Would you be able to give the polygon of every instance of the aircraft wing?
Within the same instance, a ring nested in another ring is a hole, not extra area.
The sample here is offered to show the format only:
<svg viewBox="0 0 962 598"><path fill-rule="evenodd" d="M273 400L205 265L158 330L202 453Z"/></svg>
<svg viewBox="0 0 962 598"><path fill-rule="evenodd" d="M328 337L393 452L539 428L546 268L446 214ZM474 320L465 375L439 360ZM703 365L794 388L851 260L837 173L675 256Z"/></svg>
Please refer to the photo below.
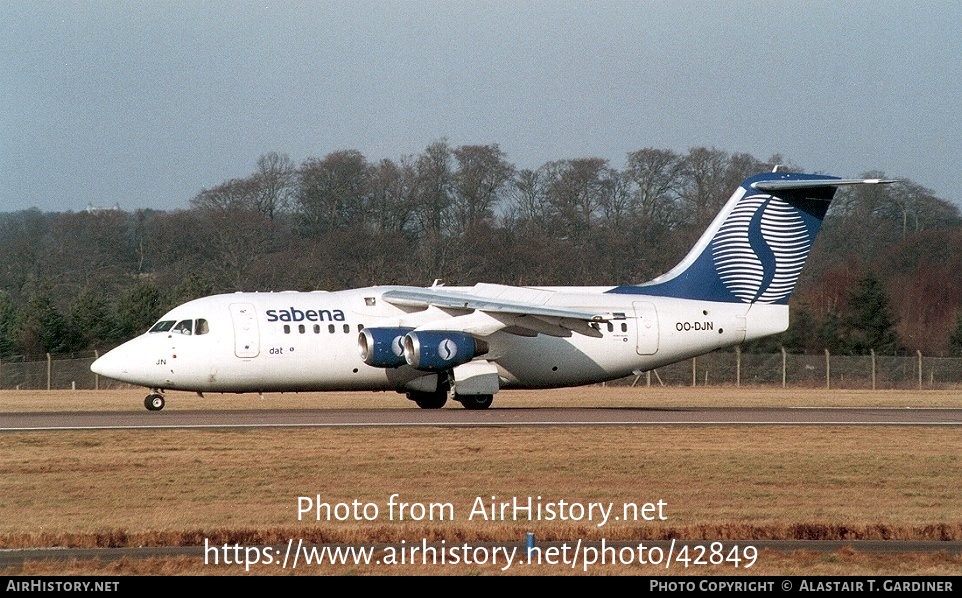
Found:
<svg viewBox="0 0 962 598"><path fill-rule="evenodd" d="M436 307L465 313L436 321L421 327L427 329L462 330L469 333L483 336L502 330L525 336L532 336L541 333L557 336L570 336L572 332L593 336L600 336L600 332L591 324L611 320L613 315L575 308L549 306L545 305L553 292L502 285L479 284L469 290L451 290L440 287L393 289L384 293L383 299L393 305L423 308Z"/></svg>

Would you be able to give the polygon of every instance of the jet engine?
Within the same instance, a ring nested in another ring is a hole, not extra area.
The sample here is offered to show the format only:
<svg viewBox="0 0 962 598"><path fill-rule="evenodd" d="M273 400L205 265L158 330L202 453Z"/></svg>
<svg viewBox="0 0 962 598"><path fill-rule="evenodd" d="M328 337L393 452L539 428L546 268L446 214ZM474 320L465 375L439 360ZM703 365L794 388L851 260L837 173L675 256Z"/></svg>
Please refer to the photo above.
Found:
<svg viewBox="0 0 962 598"><path fill-rule="evenodd" d="M413 330L413 328L365 328L358 336L358 348L363 361L369 365L382 368L393 368L402 366L406 363L403 346L403 339L406 334Z"/></svg>
<svg viewBox="0 0 962 598"><path fill-rule="evenodd" d="M408 364L419 370L432 371L439 371L446 370L471 361L474 357L488 352L488 347L486 343L467 334L463 333L447 331L413 331L405 335L403 339L404 358Z"/></svg>

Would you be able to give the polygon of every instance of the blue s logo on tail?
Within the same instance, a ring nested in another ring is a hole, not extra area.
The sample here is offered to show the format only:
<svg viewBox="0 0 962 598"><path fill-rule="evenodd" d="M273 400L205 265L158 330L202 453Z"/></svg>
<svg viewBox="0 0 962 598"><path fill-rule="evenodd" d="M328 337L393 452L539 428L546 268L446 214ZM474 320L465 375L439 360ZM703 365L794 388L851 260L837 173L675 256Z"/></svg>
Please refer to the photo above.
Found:
<svg viewBox="0 0 962 598"><path fill-rule="evenodd" d="M844 179L821 175L790 173L764 173L745 179L684 260L669 272L645 284L615 287L610 293L639 294L733 303L787 304L817 235L831 200L839 186L883 182L878 180Z"/></svg>
<svg viewBox="0 0 962 598"><path fill-rule="evenodd" d="M812 244L813 236L795 208L779 198L766 195L754 195L742 199L735 207L711 243L712 261L718 276L727 290L743 302L774 303L788 296L793 290Z"/></svg>

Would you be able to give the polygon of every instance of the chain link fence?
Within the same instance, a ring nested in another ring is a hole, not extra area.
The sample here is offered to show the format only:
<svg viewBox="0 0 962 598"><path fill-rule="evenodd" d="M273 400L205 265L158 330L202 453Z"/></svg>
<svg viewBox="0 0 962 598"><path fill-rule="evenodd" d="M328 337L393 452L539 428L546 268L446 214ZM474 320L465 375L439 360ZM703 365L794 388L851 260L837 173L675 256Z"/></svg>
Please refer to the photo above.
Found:
<svg viewBox="0 0 962 598"><path fill-rule="evenodd" d="M618 385L701 386L773 386L852 389L947 389L962 388L962 358L924 356L920 354L900 356L857 356L824 354L820 355L803 355L784 353L765 354L743 353L739 351L718 351L609 383ZM49 356L46 360L30 361L14 358L0 361L0 389L38 390L49 389L105 389L123 387L127 385L95 375L89 367L98 356L95 351L84 354Z"/></svg>
<svg viewBox="0 0 962 598"><path fill-rule="evenodd" d="M0 389L34 390L43 389L98 389L119 387L120 383L97 376L90 370L90 366L99 355L92 351L87 353L67 355L48 355L46 359L38 361L26 360L22 358L8 358L0 361Z"/></svg>
<svg viewBox="0 0 962 598"><path fill-rule="evenodd" d="M925 356L920 353L914 355L892 356L867 355L861 356L821 354L752 354L735 351L718 351L630 377L626 382L632 385L691 386L770 386L853 389L949 389L962 388L962 358Z"/></svg>

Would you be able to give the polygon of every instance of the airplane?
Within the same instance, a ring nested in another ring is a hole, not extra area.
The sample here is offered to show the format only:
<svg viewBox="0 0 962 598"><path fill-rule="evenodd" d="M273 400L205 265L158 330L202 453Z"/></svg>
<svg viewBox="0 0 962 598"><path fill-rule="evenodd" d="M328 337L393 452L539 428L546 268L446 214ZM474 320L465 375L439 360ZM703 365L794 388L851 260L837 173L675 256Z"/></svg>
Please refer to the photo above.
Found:
<svg viewBox="0 0 962 598"><path fill-rule="evenodd" d="M839 178L825 175L781 172L774 170L745 178L681 263L668 272L642 284L595 287L526 287L481 283L471 286L379 286L330 292L237 292L194 299L170 310L146 332L99 357L90 368L98 375L150 389L144 403L147 410L163 410L166 390L230 393L378 390L402 392L421 409L439 409L452 397L468 409L488 409L499 389L541 389L579 386L619 379L716 350L785 331L789 324L789 300L834 194L840 186L886 184L895 180Z"/></svg>

